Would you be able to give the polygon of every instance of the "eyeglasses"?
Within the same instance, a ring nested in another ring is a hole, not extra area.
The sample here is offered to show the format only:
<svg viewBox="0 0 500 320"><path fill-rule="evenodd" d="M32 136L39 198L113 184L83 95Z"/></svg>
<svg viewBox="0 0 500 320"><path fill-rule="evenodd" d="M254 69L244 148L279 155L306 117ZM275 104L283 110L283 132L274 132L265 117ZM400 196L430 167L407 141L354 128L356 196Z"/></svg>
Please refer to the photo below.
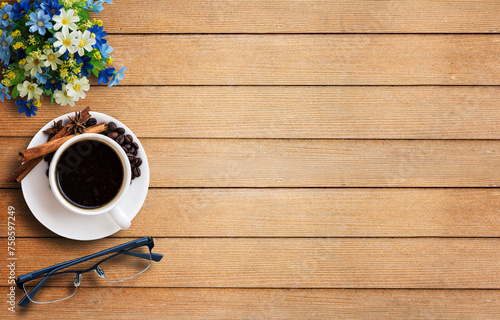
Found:
<svg viewBox="0 0 500 320"><path fill-rule="evenodd" d="M94 270L98 276L105 279L110 282L119 282L127 280L136 276L147 270L151 265L152 261L158 262L162 259L163 255L150 252L154 246L153 237L144 237L90 255L65 262L20 276L16 280L17 287L25 291L26 295L19 301L18 306L24 307L28 305L30 301L34 303L50 303L65 300L72 297L76 292L81 283L83 274ZM85 269L76 270L73 266L82 267L88 261L93 264ZM100 257L105 257L97 262L93 260Z"/></svg>

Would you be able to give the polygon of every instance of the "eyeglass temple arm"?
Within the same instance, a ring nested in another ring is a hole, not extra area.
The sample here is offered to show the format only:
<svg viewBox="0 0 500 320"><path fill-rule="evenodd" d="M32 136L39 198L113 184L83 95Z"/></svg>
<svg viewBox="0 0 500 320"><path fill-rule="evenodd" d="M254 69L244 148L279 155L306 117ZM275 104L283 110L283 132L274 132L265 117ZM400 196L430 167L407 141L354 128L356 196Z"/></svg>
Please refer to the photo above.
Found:
<svg viewBox="0 0 500 320"><path fill-rule="evenodd" d="M83 257L75 259L61 263L48 267L23 275L18 278L21 282L24 282L40 276L46 273L48 274L56 270L64 268L96 258L107 254L136 247L148 244L153 241L150 237L145 237L140 239L136 240L111 248Z"/></svg>
<svg viewBox="0 0 500 320"><path fill-rule="evenodd" d="M122 253L125 254L141 258L148 260L151 258L153 261L158 262L163 258L163 255L161 254L153 253L151 252L151 257L150 254L148 253L130 252L126 252Z"/></svg>

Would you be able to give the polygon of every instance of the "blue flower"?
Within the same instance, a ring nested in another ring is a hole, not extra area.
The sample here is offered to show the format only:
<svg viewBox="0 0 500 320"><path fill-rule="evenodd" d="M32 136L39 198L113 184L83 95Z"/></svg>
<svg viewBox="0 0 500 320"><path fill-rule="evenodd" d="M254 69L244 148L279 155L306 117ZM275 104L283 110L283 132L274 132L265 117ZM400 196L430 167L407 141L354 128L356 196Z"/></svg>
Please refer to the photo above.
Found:
<svg viewBox="0 0 500 320"><path fill-rule="evenodd" d="M127 69L126 67L122 67L118 72L114 74L111 80L108 85L108 87L111 87L118 84L124 77L124 76L123 72Z"/></svg>
<svg viewBox="0 0 500 320"><path fill-rule="evenodd" d="M10 32L15 26L14 22L12 22L12 19L8 24L6 27L3 23L0 23L0 28L2 31L3 32Z"/></svg>
<svg viewBox="0 0 500 320"><path fill-rule="evenodd" d="M44 84L47 82L48 76L51 76L48 74L49 68L44 67L40 69L42 69L42 73L37 73L36 78L37 79L39 83Z"/></svg>
<svg viewBox="0 0 500 320"><path fill-rule="evenodd" d="M42 1L44 0L34 0L33 5L35 9L40 9L42 4Z"/></svg>
<svg viewBox="0 0 500 320"><path fill-rule="evenodd" d="M59 0L47 0L45 3L45 1L41 3L41 9L43 9L45 13L49 15L51 18L55 15L59 15L60 13L60 9L63 8L63 5L59 5Z"/></svg>
<svg viewBox="0 0 500 320"><path fill-rule="evenodd" d="M93 65L90 63L91 59L91 58L85 55L86 56L81 57L76 53L75 52L74 58L79 65L81 70L79 76L83 76L88 77L89 75L89 70L90 72L93 68Z"/></svg>
<svg viewBox="0 0 500 320"><path fill-rule="evenodd" d="M85 7L87 10L92 11L97 14L98 14L104 9L102 3L103 5L103 1L101 0L94 1L90 0L87 0Z"/></svg>
<svg viewBox="0 0 500 320"><path fill-rule="evenodd" d="M112 77L115 70L115 68L108 68L106 69L101 71L98 78L98 84L105 83L103 84L107 84L109 82L109 78Z"/></svg>
<svg viewBox="0 0 500 320"><path fill-rule="evenodd" d="M33 99L27 101L20 99L18 100L16 100L15 105L19 107L18 110L19 113L25 113L25 114L27 117L36 116L35 110L36 111L38 110L36 106L33 105Z"/></svg>
<svg viewBox="0 0 500 320"><path fill-rule="evenodd" d="M10 23L9 24L9 19L11 19L12 15L12 5L7 4L1 9L0 10L0 16L1 20L0 22L2 26L7 27Z"/></svg>
<svg viewBox="0 0 500 320"><path fill-rule="evenodd" d="M14 3L12 10L12 20L17 20L22 17L26 15L29 10L32 6L33 5L29 3L29 0L21 0L21 2L18 2Z"/></svg>
<svg viewBox="0 0 500 320"><path fill-rule="evenodd" d="M107 41L107 40L103 38L107 35L107 32L103 31L103 27L101 26L100 28L96 23L92 28L88 29L89 32L94 34L95 36L96 43L93 47L95 48L96 47L100 50L101 50L103 43L104 45Z"/></svg>
<svg viewBox="0 0 500 320"><path fill-rule="evenodd" d="M62 81L59 80L55 78L51 78L53 79L48 80L44 86L45 91L46 90L49 90L53 92L56 90L62 90Z"/></svg>
<svg viewBox="0 0 500 320"><path fill-rule="evenodd" d="M11 56L10 45L11 44L13 40L12 36L7 36L7 32L3 32L0 38L0 59L3 64L4 62L4 66L9 64L10 56Z"/></svg>
<svg viewBox="0 0 500 320"><path fill-rule="evenodd" d="M4 102L4 98L7 97L7 99L11 99L10 95L8 93L8 88L4 86L1 83L0 86L0 99L3 103Z"/></svg>
<svg viewBox="0 0 500 320"><path fill-rule="evenodd" d="M108 58L108 57L112 57L110 53L113 52L113 48L106 43L104 44L103 44L100 51L101 55L104 60Z"/></svg>
<svg viewBox="0 0 500 320"><path fill-rule="evenodd" d="M38 32L42 36L46 34L46 29L50 29L53 25L48 21L52 18L42 10L40 9L39 9L35 12L33 12L29 14L30 21L26 22L26 26L30 26L29 31L32 33Z"/></svg>

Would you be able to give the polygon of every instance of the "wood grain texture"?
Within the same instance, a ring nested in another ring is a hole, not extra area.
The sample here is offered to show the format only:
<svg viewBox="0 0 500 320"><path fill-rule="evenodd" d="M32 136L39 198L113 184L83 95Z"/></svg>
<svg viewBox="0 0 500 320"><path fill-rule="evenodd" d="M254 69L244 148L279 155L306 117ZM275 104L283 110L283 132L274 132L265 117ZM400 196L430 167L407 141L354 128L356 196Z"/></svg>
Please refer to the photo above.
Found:
<svg viewBox="0 0 500 320"><path fill-rule="evenodd" d="M121 84L134 85L423 85L500 85L499 66L492 57L500 56L500 35L417 35L109 35L108 41L115 51L115 65L128 67Z"/></svg>
<svg viewBox="0 0 500 320"><path fill-rule="evenodd" d="M364 189L150 189L145 204L134 220L130 229L116 233L112 237L140 237L146 234L157 237L427 237L431 236L446 237L500 237L500 218L497 211L500 206L500 191L496 189ZM55 235L39 223L26 206L21 190L0 190L0 207L14 206L16 210L16 224L23 227L17 229L17 237L50 237ZM7 231L7 218L0 225Z"/></svg>
<svg viewBox="0 0 500 320"><path fill-rule="evenodd" d="M32 305L25 309L17 308L17 312L8 318L37 319L45 318L56 319L126 319L135 320L143 317L146 309L147 316L154 319L303 319L371 319L375 320L400 319L492 319L500 317L500 292L496 290L360 290L350 289L340 290L308 289L269 289L265 290L245 289L189 289L143 288L80 288L73 298L58 303L58 312L54 313L54 305ZM18 291L19 299L22 294Z"/></svg>
<svg viewBox="0 0 500 320"><path fill-rule="evenodd" d="M467 289L472 288L499 289L500 285L497 280L500 276L500 238L473 239L435 238L321 238L304 239L292 238L269 238L259 239L237 238L156 238L154 252L163 254L164 258L138 277L133 278L121 283L110 284L93 273L86 274L81 286L128 287L140 287L146 284L158 287L284 288L414 288ZM50 265L86 255L131 240L131 238L97 240L90 243L58 238L21 238L16 241L17 266L16 271L19 275ZM0 277L6 280L8 269L0 269Z"/></svg>
<svg viewBox="0 0 500 320"><path fill-rule="evenodd" d="M110 6L105 5L105 10L96 18L103 19L107 32L136 33L483 33L498 32L500 23L499 14L500 6L497 2L484 0L436 1L429 0L419 1L404 0L360 1L311 1L291 0L257 1L242 0L234 1L216 1L198 0L185 2L181 0L169 1L122 0ZM144 8L155 8L150 11Z"/></svg>
<svg viewBox="0 0 500 320"><path fill-rule="evenodd" d="M62 107L50 108L48 100L33 119L27 119L19 115L13 101L0 103L0 136L33 136L39 129L58 115L81 109L85 106L91 106L92 110L114 116L129 126L138 137L211 138L354 138L387 139L500 139L500 113L500 87L404 87L352 87L348 86L334 87L281 87L247 87L233 86L223 87L213 86L135 87L121 86L113 88L92 87L86 99L77 103L74 109Z"/></svg>
<svg viewBox="0 0 500 320"><path fill-rule="evenodd" d="M477 141L461 140L305 140L246 139L141 139L150 163L150 187L498 187L500 180L500 140L481 140ZM28 145L29 138L4 138L0 143L0 176L6 177L17 168L18 164L14 155ZM2 179L0 187L16 187L16 184L7 183Z"/></svg>

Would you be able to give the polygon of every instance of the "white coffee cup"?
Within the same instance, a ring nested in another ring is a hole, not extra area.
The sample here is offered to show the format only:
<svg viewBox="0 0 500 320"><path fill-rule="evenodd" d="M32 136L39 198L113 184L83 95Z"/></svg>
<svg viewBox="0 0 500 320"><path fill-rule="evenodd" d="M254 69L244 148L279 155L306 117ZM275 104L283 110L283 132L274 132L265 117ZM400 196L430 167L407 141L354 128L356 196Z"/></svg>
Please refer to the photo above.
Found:
<svg viewBox="0 0 500 320"><path fill-rule="evenodd" d="M129 160L125 152L119 144L105 135L88 133L78 135L70 139L58 148L53 157L49 169L49 183L53 194L60 204L73 213L90 216L105 214L109 214L123 231L131 226L131 221L122 210L119 206L120 202L126 197L130 184L132 175ZM98 208L84 208L76 206L67 200L61 193L56 177L56 169L61 156L67 148L76 143L84 140L97 141L105 144L116 152L121 162L123 169L123 179L120 188L118 192L111 201Z"/></svg>

